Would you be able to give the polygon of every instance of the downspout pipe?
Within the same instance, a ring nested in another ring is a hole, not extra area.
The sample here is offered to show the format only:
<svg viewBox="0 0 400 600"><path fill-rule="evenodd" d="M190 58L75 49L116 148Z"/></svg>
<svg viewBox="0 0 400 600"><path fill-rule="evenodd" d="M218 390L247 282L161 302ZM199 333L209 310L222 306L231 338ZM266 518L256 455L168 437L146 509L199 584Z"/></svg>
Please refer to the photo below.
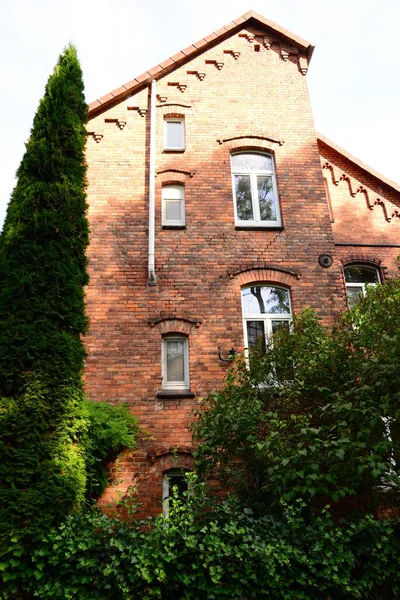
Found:
<svg viewBox="0 0 400 600"><path fill-rule="evenodd" d="M155 174L156 152L156 82L154 79L151 83L150 117L150 137L149 160L149 223L148 254L148 283L152 284L156 284L155 261Z"/></svg>

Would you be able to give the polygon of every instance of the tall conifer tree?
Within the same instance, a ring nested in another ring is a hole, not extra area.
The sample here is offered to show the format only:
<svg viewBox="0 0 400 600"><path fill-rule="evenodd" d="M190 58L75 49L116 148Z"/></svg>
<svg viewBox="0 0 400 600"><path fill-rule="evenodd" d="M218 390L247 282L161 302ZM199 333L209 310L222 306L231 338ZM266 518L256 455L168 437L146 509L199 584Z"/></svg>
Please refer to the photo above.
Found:
<svg viewBox="0 0 400 600"><path fill-rule="evenodd" d="M48 82L34 121L26 151L17 173L17 183L11 198L0 244L0 536L24 539L35 535L79 504L84 497L85 477L84 462L77 444L84 426L83 392L81 378L85 354L81 338L87 328L84 301L84 287L88 282L85 251L88 243L88 225L86 217L86 168L84 152L86 136L87 107L84 99L82 73L75 48L71 45L64 50Z"/></svg>

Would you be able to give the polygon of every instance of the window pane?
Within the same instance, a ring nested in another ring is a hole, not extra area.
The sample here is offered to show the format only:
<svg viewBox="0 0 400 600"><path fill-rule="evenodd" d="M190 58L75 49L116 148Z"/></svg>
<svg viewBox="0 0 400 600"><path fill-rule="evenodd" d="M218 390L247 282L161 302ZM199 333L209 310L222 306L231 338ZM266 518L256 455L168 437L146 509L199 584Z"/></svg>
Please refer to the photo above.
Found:
<svg viewBox="0 0 400 600"><path fill-rule="evenodd" d="M276 220L276 214L273 190L271 177L257 176L257 182L258 194L260 209L260 216L262 221L271 221Z"/></svg>
<svg viewBox="0 0 400 600"><path fill-rule="evenodd" d="M281 313L286 314L290 314L290 309L289 294L287 289L267 286L256 286L245 288L242 292L242 301L244 314L252 313L255 314L277 314Z"/></svg>
<svg viewBox="0 0 400 600"><path fill-rule="evenodd" d="M233 171L246 171L248 172L253 170L262 171L273 171L273 166L272 159L269 155L255 154L238 154L236 155L232 155L232 167Z"/></svg>
<svg viewBox="0 0 400 600"><path fill-rule="evenodd" d="M354 266L347 267L344 269L345 275L345 281L348 283L379 283L379 281L377 269L370 267L354 265Z"/></svg>
<svg viewBox="0 0 400 600"><path fill-rule="evenodd" d="M183 122L167 121L166 124L166 148L183 148Z"/></svg>
<svg viewBox="0 0 400 600"><path fill-rule="evenodd" d="M265 350L265 325L263 321L246 321L247 331L248 347L252 349L254 348L258 348L261 350Z"/></svg>
<svg viewBox="0 0 400 600"><path fill-rule="evenodd" d="M184 492L188 492L188 486L187 482L184 477L180 472L175 474L167 474L168 482L168 496L173 496L173 487L177 487L178 494L178 498L182 500L184 499Z"/></svg>
<svg viewBox="0 0 400 600"><path fill-rule="evenodd" d="M170 382L185 381L184 358L184 348L185 342L182 340L171 340L166 342L166 363L167 381Z"/></svg>
<svg viewBox="0 0 400 600"><path fill-rule="evenodd" d="M352 307L355 303L356 300L359 295L363 295L363 286L352 286L346 288L349 306Z"/></svg>
<svg viewBox="0 0 400 600"><path fill-rule="evenodd" d="M181 204L182 204L180 200L165 200L165 216L166 220L175 221L182 221L181 212Z"/></svg>
<svg viewBox="0 0 400 600"><path fill-rule="evenodd" d="M252 203L251 196L251 191L250 176L240 175L235 175L235 191L237 210L237 215L239 220L252 220L254 219Z"/></svg>
<svg viewBox="0 0 400 600"><path fill-rule="evenodd" d="M284 329L289 332L290 328L289 325L289 321L285 320L272 320L271 325L272 323L272 333L273 335L277 333L280 329Z"/></svg>

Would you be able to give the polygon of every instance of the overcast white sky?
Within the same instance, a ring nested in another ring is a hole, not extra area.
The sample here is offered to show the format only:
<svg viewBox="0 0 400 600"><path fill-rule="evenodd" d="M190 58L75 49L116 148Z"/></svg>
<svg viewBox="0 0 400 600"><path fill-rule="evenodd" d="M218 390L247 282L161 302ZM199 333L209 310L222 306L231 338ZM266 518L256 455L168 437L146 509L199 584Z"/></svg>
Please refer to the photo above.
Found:
<svg viewBox="0 0 400 600"><path fill-rule="evenodd" d="M316 45L310 69L307 75L316 126L319 131L392 180L400 183L400 55L398 37L400 22L400 0L394 0L210 0L2 0L0 29L0 133L0 227L15 181L14 175L24 152L24 141L28 138L34 115L48 78L64 46L70 41L76 43L84 75L87 102L93 101L251 9Z"/></svg>

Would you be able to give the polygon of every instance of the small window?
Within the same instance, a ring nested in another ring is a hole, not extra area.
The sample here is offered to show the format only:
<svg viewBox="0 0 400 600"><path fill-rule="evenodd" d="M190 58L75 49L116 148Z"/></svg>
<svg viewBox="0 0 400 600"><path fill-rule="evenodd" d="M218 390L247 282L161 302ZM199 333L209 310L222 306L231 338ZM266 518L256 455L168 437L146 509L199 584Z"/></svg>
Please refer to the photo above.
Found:
<svg viewBox="0 0 400 600"><path fill-rule="evenodd" d="M349 307L353 306L358 296L365 296L366 292L366 285L375 285L380 282L379 272L377 268L359 264L361 265L353 265L345 267L344 270L347 296Z"/></svg>
<svg viewBox="0 0 400 600"><path fill-rule="evenodd" d="M162 225L167 226L185 226L184 185L167 185L162 188Z"/></svg>
<svg viewBox="0 0 400 600"><path fill-rule="evenodd" d="M181 336L168 336L163 339L162 350L162 385L163 389L169 389L178 390L183 389L187 390L190 388L189 381L189 363L188 338Z"/></svg>
<svg viewBox="0 0 400 600"><path fill-rule="evenodd" d="M182 469L176 468L174 469L170 469L163 474L163 488L162 492L163 504L163 508L164 516L168 516L169 502L169 498L174 495L174 488L177 492L177 497L181 500L185 500L185 494L188 490L188 483L185 477L184 471Z"/></svg>
<svg viewBox="0 0 400 600"><path fill-rule="evenodd" d="M184 119L167 119L164 123L164 149L171 150L185 150L185 142Z"/></svg>
<svg viewBox="0 0 400 600"><path fill-rule="evenodd" d="M233 183L235 222L238 226L281 227L281 219L273 156L266 154L254 154L236 154L231 156L231 163Z"/></svg>
<svg viewBox="0 0 400 600"><path fill-rule="evenodd" d="M290 329L291 318L291 311L289 293L288 289L279 287L257 285L244 288L242 291L242 305L244 324L245 347L250 350L257 347L264 347L268 338L272 338L275 333L281 328Z"/></svg>

